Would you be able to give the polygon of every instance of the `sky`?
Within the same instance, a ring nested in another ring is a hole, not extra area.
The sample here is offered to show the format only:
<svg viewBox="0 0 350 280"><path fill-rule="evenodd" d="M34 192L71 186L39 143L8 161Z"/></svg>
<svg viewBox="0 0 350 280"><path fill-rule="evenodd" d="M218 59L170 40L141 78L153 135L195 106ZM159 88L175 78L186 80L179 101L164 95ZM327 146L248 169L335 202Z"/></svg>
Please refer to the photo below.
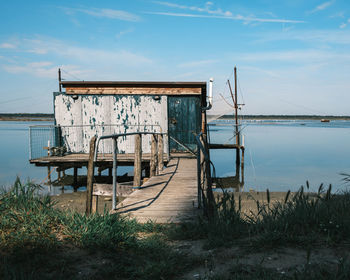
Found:
<svg viewBox="0 0 350 280"><path fill-rule="evenodd" d="M87 0L65 1L25 1L0 1L0 113L32 112L53 113L52 92L58 90L57 69L62 67L62 79L67 80L157 81L207 81L214 77L214 104L211 114L231 114L232 110L227 80L233 84L233 67L237 66L239 102L245 104L240 111L244 114L350 115L350 0L235 0L208 1L180 0L159 1L137 0L91 1Z"/></svg>

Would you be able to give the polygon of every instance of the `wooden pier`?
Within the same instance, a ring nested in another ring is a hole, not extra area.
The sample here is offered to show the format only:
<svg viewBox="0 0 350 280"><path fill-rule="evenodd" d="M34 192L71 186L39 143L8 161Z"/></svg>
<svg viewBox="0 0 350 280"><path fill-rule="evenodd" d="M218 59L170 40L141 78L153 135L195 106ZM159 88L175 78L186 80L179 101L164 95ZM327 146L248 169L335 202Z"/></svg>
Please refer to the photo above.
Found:
<svg viewBox="0 0 350 280"><path fill-rule="evenodd" d="M117 209L115 211L135 218L139 222L143 223L150 221L161 223L176 223L185 221L193 218L200 213L198 209L197 194L198 190L197 177L197 160L194 158L172 158L169 162L166 168L157 175L152 177L138 189L127 198L117 205Z"/></svg>

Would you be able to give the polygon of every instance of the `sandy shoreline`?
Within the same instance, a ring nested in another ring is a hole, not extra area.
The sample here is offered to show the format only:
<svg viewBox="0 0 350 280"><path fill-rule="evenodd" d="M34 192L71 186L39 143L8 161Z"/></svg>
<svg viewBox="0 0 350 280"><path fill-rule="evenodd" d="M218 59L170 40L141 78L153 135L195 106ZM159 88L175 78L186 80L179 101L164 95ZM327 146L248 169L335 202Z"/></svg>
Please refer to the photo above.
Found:
<svg viewBox="0 0 350 280"><path fill-rule="evenodd" d="M66 193L53 196L52 195L52 199L55 203L54 208L62 210L71 210L76 211L80 213L84 213L86 205L86 191L81 192ZM260 205L267 203L267 196L266 192L257 192L249 192L235 193L235 199L238 205L239 196L241 196L242 213L249 214L252 210L254 213L257 209L257 205L256 201L259 201ZM103 213L105 206L107 210L111 210L111 197L105 196L101 196L99 199L98 212ZM276 202L284 202L287 192L270 192L270 203L272 204ZM217 193L214 195L218 198L221 194ZM293 195L291 193L290 197Z"/></svg>

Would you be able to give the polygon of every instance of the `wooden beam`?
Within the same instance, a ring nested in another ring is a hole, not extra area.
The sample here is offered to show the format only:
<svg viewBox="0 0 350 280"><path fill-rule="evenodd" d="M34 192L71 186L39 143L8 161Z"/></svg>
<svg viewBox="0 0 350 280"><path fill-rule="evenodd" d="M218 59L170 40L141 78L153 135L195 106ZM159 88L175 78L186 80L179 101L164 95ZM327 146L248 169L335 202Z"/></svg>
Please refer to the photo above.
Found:
<svg viewBox="0 0 350 280"><path fill-rule="evenodd" d="M209 143L211 144L207 144L209 145L209 149L241 149L239 148L241 147L236 144L221 144Z"/></svg>
<svg viewBox="0 0 350 280"><path fill-rule="evenodd" d="M157 165L157 140L156 135L152 135L151 150L150 168L150 177L154 176L156 175Z"/></svg>
<svg viewBox="0 0 350 280"><path fill-rule="evenodd" d="M244 155L245 149L243 148L241 149L242 153L241 166L241 173L242 183L244 183Z"/></svg>
<svg viewBox="0 0 350 280"><path fill-rule="evenodd" d="M48 184L52 185L51 184L51 168L49 164L47 167L48 174L47 179L48 177Z"/></svg>
<svg viewBox="0 0 350 280"><path fill-rule="evenodd" d="M141 184L141 175L142 169L141 165L142 151L142 141L141 136L140 134L136 134L135 137L135 148L134 167L134 179L133 186L135 187L139 187Z"/></svg>
<svg viewBox="0 0 350 280"><path fill-rule="evenodd" d="M120 94L141 95L201 95L202 90L201 87L185 88L164 88L132 87L66 87L66 94L71 95L99 94Z"/></svg>
<svg viewBox="0 0 350 280"><path fill-rule="evenodd" d="M94 213L98 212L98 197L97 195L93 195L92 198L92 213Z"/></svg>
<svg viewBox="0 0 350 280"><path fill-rule="evenodd" d="M74 167L74 171L73 184L75 186L77 186L77 182L78 172L78 167Z"/></svg>
<svg viewBox="0 0 350 280"><path fill-rule="evenodd" d="M164 167L163 155L164 151L163 135L162 134L158 134L158 173L162 171Z"/></svg>
<svg viewBox="0 0 350 280"><path fill-rule="evenodd" d="M86 213L87 215L91 214L92 206L92 196L93 190L94 170L94 155L96 143L96 136L93 136L90 141L90 147L88 164L87 177L87 190L86 209Z"/></svg>

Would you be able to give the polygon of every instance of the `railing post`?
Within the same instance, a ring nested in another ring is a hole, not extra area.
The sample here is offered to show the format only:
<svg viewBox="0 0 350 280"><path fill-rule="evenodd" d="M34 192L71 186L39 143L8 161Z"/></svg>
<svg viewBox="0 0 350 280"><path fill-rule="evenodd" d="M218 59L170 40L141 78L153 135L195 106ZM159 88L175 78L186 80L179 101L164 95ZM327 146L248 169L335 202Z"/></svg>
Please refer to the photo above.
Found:
<svg viewBox="0 0 350 280"><path fill-rule="evenodd" d="M163 136L164 135L160 134L158 136L158 173L162 171L164 167L163 157L164 149Z"/></svg>
<svg viewBox="0 0 350 280"><path fill-rule="evenodd" d="M113 165L112 169L113 179L113 190L112 205L112 209L114 210L116 209L117 199L117 139L115 138L112 139Z"/></svg>
<svg viewBox="0 0 350 280"><path fill-rule="evenodd" d="M156 175L157 163L157 139L155 134L152 134L151 139L151 151L150 168L150 177L154 176Z"/></svg>
<svg viewBox="0 0 350 280"><path fill-rule="evenodd" d="M202 206L202 202L201 185L201 164L200 160L201 150L199 145L197 142L197 198L198 208L201 208Z"/></svg>
<svg viewBox="0 0 350 280"><path fill-rule="evenodd" d="M206 208L205 210L209 219L210 219L214 216L215 204L214 198L212 190L212 184L210 168L210 160L209 158L205 159L205 156L203 152L203 160L201 161L201 165L203 169L203 175L204 181L203 179L204 188L206 196ZM204 148L205 152L207 155L207 157L209 157L209 153L206 134L202 134L202 139L201 141Z"/></svg>
<svg viewBox="0 0 350 280"><path fill-rule="evenodd" d="M242 153L241 168L241 179L242 177L241 181L243 185L244 183L244 155L245 149L243 145L241 148Z"/></svg>
<svg viewBox="0 0 350 280"><path fill-rule="evenodd" d="M206 191L207 186L207 182L205 174L206 174L206 170L205 157L204 153L202 149L200 149L199 155L200 173L200 184L204 183L203 184L203 191ZM205 147L204 142L202 137L200 137L200 141L202 145L203 149ZM204 203L204 207L206 208L206 203L202 202ZM205 211L208 209L204 209ZM205 199L205 197L202 198Z"/></svg>
<svg viewBox="0 0 350 280"><path fill-rule="evenodd" d="M86 214L91 214L92 206L92 197L93 189L94 169L94 157L96 141L96 136L93 136L90 141L89 159L88 163L87 178L87 190L86 209Z"/></svg>
<svg viewBox="0 0 350 280"><path fill-rule="evenodd" d="M135 137L135 149L134 168L134 179L133 186L135 187L139 187L141 184L141 174L142 170L141 167L142 149L142 141L141 134L136 134Z"/></svg>

